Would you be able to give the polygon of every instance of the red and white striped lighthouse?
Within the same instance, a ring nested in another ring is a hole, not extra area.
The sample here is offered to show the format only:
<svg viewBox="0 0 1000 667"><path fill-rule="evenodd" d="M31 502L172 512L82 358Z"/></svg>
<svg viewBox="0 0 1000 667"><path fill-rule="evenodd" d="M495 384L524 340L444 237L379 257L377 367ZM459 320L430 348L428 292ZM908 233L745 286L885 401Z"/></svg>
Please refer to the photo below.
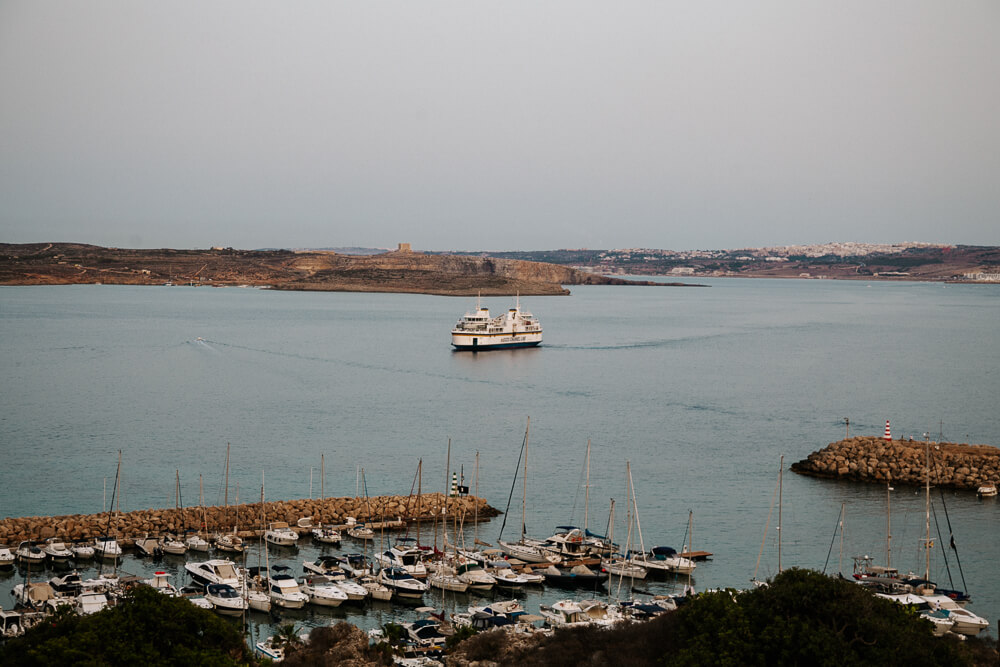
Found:
<svg viewBox="0 0 1000 667"><path fill-rule="evenodd" d="M890 428L890 421L888 420L887 419L885 427L884 438L887 442L892 440Z"/></svg>

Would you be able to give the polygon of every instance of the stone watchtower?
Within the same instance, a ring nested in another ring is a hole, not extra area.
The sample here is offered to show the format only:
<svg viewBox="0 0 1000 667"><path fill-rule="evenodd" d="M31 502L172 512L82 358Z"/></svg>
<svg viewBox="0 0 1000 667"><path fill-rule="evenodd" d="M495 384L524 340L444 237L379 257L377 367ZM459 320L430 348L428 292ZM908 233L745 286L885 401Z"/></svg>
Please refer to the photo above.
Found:
<svg viewBox="0 0 1000 667"><path fill-rule="evenodd" d="M398 243L397 252L412 252L411 245L410 243L402 243Z"/></svg>

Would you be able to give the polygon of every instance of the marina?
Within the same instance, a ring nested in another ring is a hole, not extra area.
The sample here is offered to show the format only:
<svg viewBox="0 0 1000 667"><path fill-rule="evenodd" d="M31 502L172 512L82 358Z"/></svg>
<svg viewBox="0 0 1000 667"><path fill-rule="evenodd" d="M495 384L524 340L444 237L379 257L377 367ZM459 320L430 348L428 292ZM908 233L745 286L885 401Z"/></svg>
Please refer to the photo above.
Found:
<svg viewBox="0 0 1000 667"><path fill-rule="evenodd" d="M317 512L318 498L409 498L417 461L424 460L424 494L448 492L454 472L460 485L502 510L509 496L528 414L532 417L524 536L544 541L571 525L627 544L626 460L631 462L646 555L655 546L671 547L684 559L702 550L713 553L690 574L694 590L748 586L765 532L760 578L777 573L775 522L767 523L778 455L796 461L844 436L844 415L851 416L851 435L880 435L888 417L899 436L986 445L1000 443L995 377L981 372L985 341L994 341L991 293L972 286L717 280L709 291L576 287L571 298L532 299L546 321L545 346L483 355L454 354L441 339L441 322L454 321L455 299L409 295L274 293L257 290L198 290L124 287L6 288L0 292L4 367L14 392L4 393L1 432L11 464L0 469L0 527L59 517L52 536L7 533L0 543L15 552L20 542L62 538L67 549L85 548L67 527L80 515L101 515L112 498L118 449L122 449L121 516L136 516L134 539L199 529L204 514L220 532L233 529L235 485L245 508L266 476L267 499L297 510L266 517L302 529L296 547L275 546L266 558L301 579L320 555L379 554L392 546L387 534ZM885 547L885 487L785 474L782 564L850 574L852 555L879 554ZM388 621L420 621L419 605L463 613L475 602L515 598L531 616L566 599L612 601L622 593L513 583L486 593L430 588L416 606L383 601L281 610L281 616L307 628L346 618L367 631ZM972 599L967 608L994 623L1000 615L1000 589L993 576L998 503L971 490L944 489L952 525L938 545L955 536ZM73 561L82 579L98 578L103 566L144 580L164 571L178 589L189 583L184 564L226 557L256 567L261 548L249 535L263 526L252 510L240 509L238 524L245 551L142 557L129 543L120 558ZM899 486L892 493L893 564L902 572L924 570L925 509L923 493ZM477 540L498 548L501 518L448 530L457 550L475 550ZM633 588L657 595L683 594L687 576L648 577ZM340 545L318 543L296 522L303 518L342 531ZM25 580L25 568L0 569L0 607L14 606L8 591ZM952 589L943 560L945 549L931 550L930 579ZM188 521L145 531L138 520L169 511ZM844 554L830 553L830 532L844 505ZM520 541L520 485L503 541ZM275 632L271 618L249 611L258 640ZM393 327L402 315L412 324L406 342ZM611 497L617 501L614 534L607 530ZM593 440L589 479L582 454L588 439ZM225 479L226 442L233 443L228 483ZM420 543L433 544L430 524L423 523ZM946 331L948 362L936 360ZM201 509L198 475L202 475L206 508ZM98 377L102 392L84 392ZM918 368L903 360L932 359ZM367 528L368 541L349 536ZM696 535L687 537L692 511ZM45 581L57 573L47 561Z"/></svg>

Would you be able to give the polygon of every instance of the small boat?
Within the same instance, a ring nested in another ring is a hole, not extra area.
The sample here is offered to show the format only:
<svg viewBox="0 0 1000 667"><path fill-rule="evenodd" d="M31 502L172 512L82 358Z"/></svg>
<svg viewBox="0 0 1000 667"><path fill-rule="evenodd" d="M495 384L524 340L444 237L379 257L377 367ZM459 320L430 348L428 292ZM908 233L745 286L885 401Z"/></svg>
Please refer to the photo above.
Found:
<svg viewBox="0 0 1000 667"><path fill-rule="evenodd" d="M271 522L264 534L265 541L272 545L283 546L295 546L299 538L298 534L290 528L287 522Z"/></svg>
<svg viewBox="0 0 1000 667"><path fill-rule="evenodd" d="M492 349L505 349L538 346L542 341L542 328L538 320L529 312L521 309L518 297L514 307L496 317L491 317L489 310L478 302L475 312L467 312L456 324L451 333L451 344L457 350L469 350L474 351Z"/></svg>
<svg viewBox="0 0 1000 667"><path fill-rule="evenodd" d="M442 621L435 619L423 619L410 623L403 623L401 624L407 634L408 638L413 644L422 649L443 648L449 635L444 634Z"/></svg>
<svg viewBox="0 0 1000 667"><path fill-rule="evenodd" d="M355 525L348 528L347 532L348 536L358 540L374 540L375 534L371 527L361 524L363 525Z"/></svg>
<svg viewBox="0 0 1000 667"><path fill-rule="evenodd" d="M325 555L320 555L314 562L303 561L303 568L305 572L328 577L337 580L346 579L347 574L343 568L341 563L341 559L335 556Z"/></svg>
<svg viewBox="0 0 1000 667"><path fill-rule="evenodd" d="M164 571L156 571L152 578L143 580L140 582L149 586L158 592L169 597L178 597L180 594L176 587L169 582L169 578L171 575Z"/></svg>
<svg viewBox="0 0 1000 667"><path fill-rule="evenodd" d="M623 619L621 614L604 603L596 600L562 600L550 605L540 605L540 611L547 625L554 627L570 627L590 625L609 626Z"/></svg>
<svg viewBox="0 0 1000 667"><path fill-rule="evenodd" d="M341 532L329 526L317 525L311 529L311 534L314 541L324 544L340 545L342 539Z"/></svg>
<svg viewBox="0 0 1000 667"><path fill-rule="evenodd" d="M116 560L122 556L122 549L116 538L108 536L100 536L95 539L93 547L96 556L108 560Z"/></svg>
<svg viewBox="0 0 1000 667"><path fill-rule="evenodd" d="M366 576L372 574L372 568L366 556L358 553L347 553L336 557L339 561L340 566L348 576L355 578Z"/></svg>
<svg viewBox="0 0 1000 667"><path fill-rule="evenodd" d="M690 574L696 567L695 561L678 556L676 550L670 547L658 546L646 553L630 553L627 560L649 570L679 574Z"/></svg>
<svg viewBox="0 0 1000 667"><path fill-rule="evenodd" d="M38 544L32 541L22 541L18 546L15 552L18 561L24 564L41 563L45 561L47 555Z"/></svg>
<svg viewBox="0 0 1000 667"><path fill-rule="evenodd" d="M212 604L215 611L222 614L231 615L239 615L248 608L247 602L233 586L226 584L209 584L205 589L205 593L204 598Z"/></svg>
<svg viewBox="0 0 1000 667"><path fill-rule="evenodd" d="M178 537L171 534L163 535L159 540L159 549L163 554L178 555L184 555L188 549L187 544Z"/></svg>
<svg viewBox="0 0 1000 667"><path fill-rule="evenodd" d="M216 536L215 543L216 550L229 553L242 553L245 548L244 542L240 537L233 533L225 533Z"/></svg>
<svg viewBox="0 0 1000 667"><path fill-rule="evenodd" d="M16 584L11 592L17 604L23 607L29 607L36 610L55 611L58 607L72 604L72 598L59 596L48 581L40 582Z"/></svg>
<svg viewBox="0 0 1000 667"><path fill-rule="evenodd" d="M365 589L373 600L388 601L392 599L392 590L380 583L374 576L368 575L361 577L357 583Z"/></svg>
<svg viewBox="0 0 1000 667"><path fill-rule="evenodd" d="M509 563L504 562L501 564L496 564L492 567L487 569L487 573L493 576L498 587L513 588L521 588L527 585L534 583L543 583L545 578L541 575L536 575L533 577L529 577L514 571L511 567Z"/></svg>
<svg viewBox="0 0 1000 667"><path fill-rule="evenodd" d="M69 546L70 550L73 554L74 560L88 560L94 558L95 554L95 549L87 540L76 540Z"/></svg>
<svg viewBox="0 0 1000 667"><path fill-rule="evenodd" d="M348 601L357 602L362 601L369 596L369 591L359 583L347 579L339 580L333 579L332 583L343 591L347 596Z"/></svg>
<svg viewBox="0 0 1000 667"><path fill-rule="evenodd" d="M942 595L931 595L927 596L921 596L934 611L946 611L949 619L955 623L951 631L958 634L969 636L975 636L989 627L989 621L962 607L948 596Z"/></svg>
<svg viewBox="0 0 1000 667"><path fill-rule="evenodd" d="M8 569L12 568L15 562L16 558L15 554L11 551L9 547L4 546L0 546L0 569Z"/></svg>
<svg viewBox="0 0 1000 667"><path fill-rule="evenodd" d="M458 578L468 584L468 588L475 591L484 592L491 590L496 584L496 578L485 571L480 564L474 561L468 561L459 564L455 569Z"/></svg>
<svg viewBox="0 0 1000 667"><path fill-rule="evenodd" d="M998 487L994 484L987 484L980 486L977 490L977 494L980 498L987 497L994 497L998 495Z"/></svg>
<svg viewBox="0 0 1000 667"><path fill-rule="evenodd" d="M300 584L301 591L307 595L309 603L321 606L337 607L349 599L346 592L334 584L333 580L321 575L316 575L303 578Z"/></svg>
<svg viewBox="0 0 1000 667"><path fill-rule="evenodd" d="M151 538L147 536L135 540L135 547L141 555L149 557L157 556L161 555L160 540L156 538Z"/></svg>
<svg viewBox="0 0 1000 667"><path fill-rule="evenodd" d="M285 654L283 641L276 636L272 636L260 642L255 643L255 652L264 658L276 663L284 660Z"/></svg>
<svg viewBox="0 0 1000 667"><path fill-rule="evenodd" d="M208 561L185 563L185 570L198 582L203 585L214 584L227 584L234 587L240 587L240 577L236 565L233 561L221 559L213 559Z"/></svg>
<svg viewBox="0 0 1000 667"><path fill-rule="evenodd" d="M74 607L77 614L82 616L97 613L109 607L110 605L107 595L102 593L91 592L77 596Z"/></svg>
<svg viewBox="0 0 1000 667"><path fill-rule="evenodd" d="M303 517L297 520L297 527L303 528L310 529L314 527L312 520L312 516L308 517Z"/></svg>
<svg viewBox="0 0 1000 667"><path fill-rule="evenodd" d="M469 584L457 576L452 568L440 567L432 574L428 576L427 580L430 586L445 591L464 593L468 590Z"/></svg>
<svg viewBox="0 0 1000 667"><path fill-rule="evenodd" d="M604 571L616 578L633 579L645 579L648 572L642 565L624 558L614 558L610 559L602 560L601 566Z"/></svg>
<svg viewBox="0 0 1000 667"><path fill-rule="evenodd" d="M82 590L82 579L77 571L74 570L62 576L55 576L49 579L49 583L58 595L67 596L75 596Z"/></svg>
<svg viewBox="0 0 1000 667"><path fill-rule="evenodd" d="M403 569L415 578L422 579L427 577L428 571L423 562L421 550L415 546L415 538L398 538L395 545L381 554L376 555L375 559L382 567Z"/></svg>
<svg viewBox="0 0 1000 667"><path fill-rule="evenodd" d="M73 557L73 553L66 546L63 540L55 538L50 538L45 543L42 549L50 559L57 562L69 560Z"/></svg>
<svg viewBox="0 0 1000 667"><path fill-rule="evenodd" d="M302 608L309 600L309 596L302 592L298 583L294 577L287 573L291 569L286 566L274 565L272 569L275 573L269 577L269 592L272 603L281 607L292 609Z"/></svg>
<svg viewBox="0 0 1000 667"><path fill-rule="evenodd" d="M418 580L401 568L385 568L380 571L377 577L377 581L392 591L392 593L400 597L420 599L428 588L427 584Z"/></svg>
<svg viewBox="0 0 1000 667"><path fill-rule="evenodd" d="M209 542L196 532L190 531L184 542L186 547L189 551L206 553L210 550L210 546Z"/></svg>
<svg viewBox="0 0 1000 667"><path fill-rule="evenodd" d="M545 577L546 583L563 587L596 587L604 585L608 577L607 573L594 572L584 565L577 565L569 569L559 569L554 566L550 566L541 572Z"/></svg>
<svg viewBox="0 0 1000 667"><path fill-rule="evenodd" d="M0 609L0 638L7 639L20 636L24 633L23 620L21 613L13 611Z"/></svg>

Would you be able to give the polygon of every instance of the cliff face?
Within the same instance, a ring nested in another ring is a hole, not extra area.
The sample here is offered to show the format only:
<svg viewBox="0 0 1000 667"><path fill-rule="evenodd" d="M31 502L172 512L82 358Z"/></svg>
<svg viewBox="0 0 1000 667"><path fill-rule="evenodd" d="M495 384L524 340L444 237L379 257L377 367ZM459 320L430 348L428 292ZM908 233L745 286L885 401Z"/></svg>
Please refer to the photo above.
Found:
<svg viewBox="0 0 1000 667"><path fill-rule="evenodd" d="M569 294L563 285L586 284L663 284L628 281L587 273L563 266L529 261L450 255L427 255L407 251L364 256L319 252L216 250L145 250L106 248L77 244L0 244L0 284L16 285L37 284L157 284L246 285L298 290L406 292L451 295L513 295L552 295Z"/></svg>

